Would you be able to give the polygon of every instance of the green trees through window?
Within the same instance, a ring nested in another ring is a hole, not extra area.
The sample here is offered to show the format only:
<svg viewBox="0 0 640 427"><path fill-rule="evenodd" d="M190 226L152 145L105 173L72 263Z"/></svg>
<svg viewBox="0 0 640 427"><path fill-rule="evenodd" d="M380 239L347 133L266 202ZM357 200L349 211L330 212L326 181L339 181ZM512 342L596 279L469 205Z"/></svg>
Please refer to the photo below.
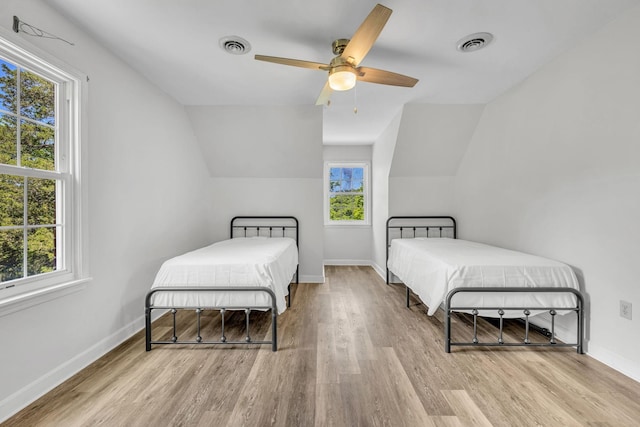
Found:
<svg viewBox="0 0 640 427"><path fill-rule="evenodd" d="M43 171L56 171L55 120L56 84L32 72L0 59L0 166L13 166L1 168L0 177L0 283L56 270L56 237L59 227L56 223L57 202L56 197L61 180Z"/></svg>
<svg viewBox="0 0 640 427"><path fill-rule="evenodd" d="M364 193L365 176L363 167L329 167L329 217L331 221L361 221L365 220Z"/></svg>

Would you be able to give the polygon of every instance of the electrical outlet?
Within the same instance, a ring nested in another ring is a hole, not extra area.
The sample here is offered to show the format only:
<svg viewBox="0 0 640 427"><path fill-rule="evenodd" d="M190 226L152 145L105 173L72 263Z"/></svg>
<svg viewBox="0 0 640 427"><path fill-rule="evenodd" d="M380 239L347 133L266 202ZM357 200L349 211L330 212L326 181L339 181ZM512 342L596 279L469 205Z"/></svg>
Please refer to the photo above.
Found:
<svg viewBox="0 0 640 427"><path fill-rule="evenodd" d="M632 318L632 303L626 301L620 300L620 316L627 319L631 320Z"/></svg>

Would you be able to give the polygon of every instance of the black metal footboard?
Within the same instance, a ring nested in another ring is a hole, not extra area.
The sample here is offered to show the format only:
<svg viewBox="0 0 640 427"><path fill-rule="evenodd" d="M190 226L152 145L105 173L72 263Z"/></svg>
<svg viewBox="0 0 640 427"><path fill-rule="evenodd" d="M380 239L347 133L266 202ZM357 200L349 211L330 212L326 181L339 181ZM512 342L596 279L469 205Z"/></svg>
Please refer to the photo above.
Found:
<svg viewBox="0 0 640 427"><path fill-rule="evenodd" d="M275 294L271 289L263 287L199 287L195 288L179 287L163 287L154 289L147 293L145 300L146 346L146 351L150 351L152 344L272 344L272 351L277 351L277 307ZM152 295L159 292L213 292L264 292L270 295L271 301L270 306L234 307L219 307L215 306L195 307L178 307L156 306L151 304ZM250 333L249 315L252 310L270 310L272 319L272 340L252 340ZM171 310L173 318L173 331L171 339L167 341L152 341L152 333L151 312L155 309ZM225 335L225 314L226 310L244 310L246 317L246 336L244 341L228 341ZM182 341L178 339L176 328L176 314L178 309L195 310L197 323L197 332L196 339L191 341ZM215 310L221 312L221 340L205 340L201 335L201 315L204 310Z"/></svg>
<svg viewBox="0 0 640 427"><path fill-rule="evenodd" d="M579 354L583 354L584 316L584 299L580 291L571 288L542 287L538 288L486 287L488 288L458 288L450 291L445 300L445 349L446 353L451 353L451 346L540 346L575 347ZM576 297L576 307L479 307L457 306L452 304L453 297L459 293L517 293L521 292L552 293L573 293ZM577 313L576 343L560 343L555 340L555 317L558 311L573 311ZM478 310L495 310L499 316L499 334L495 342L482 342L478 340L477 328ZM504 310L514 310L523 312L525 333L522 342L505 343L503 339ZM473 336L471 341L465 342L454 342L451 338L451 314L455 311L463 311L470 312L473 316ZM548 342L538 343L532 343L529 338L530 324L529 317L532 311L547 311L551 316L551 328Z"/></svg>

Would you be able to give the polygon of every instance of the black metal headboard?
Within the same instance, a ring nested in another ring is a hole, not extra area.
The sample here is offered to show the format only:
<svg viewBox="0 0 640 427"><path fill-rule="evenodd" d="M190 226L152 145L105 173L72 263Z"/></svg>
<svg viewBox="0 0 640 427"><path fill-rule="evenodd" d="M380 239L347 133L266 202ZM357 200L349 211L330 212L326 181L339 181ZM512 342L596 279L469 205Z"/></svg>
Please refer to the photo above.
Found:
<svg viewBox="0 0 640 427"><path fill-rule="evenodd" d="M388 263L389 251L391 241L395 238L437 237L442 237L457 238L456 220L450 216L393 216L388 218L386 225L386 258ZM386 273L386 283L389 284L389 270L387 264Z"/></svg>
<svg viewBox="0 0 640 427"><path fill-rule="evenodd" d="M239 237L251 237L255 236L270 237L288 237L295 238L296 246L299 254L299 222L297 218L292 216L236 216L230 220L230 238ZM299 266L296 269L296 283L299 283Z"/></svg>

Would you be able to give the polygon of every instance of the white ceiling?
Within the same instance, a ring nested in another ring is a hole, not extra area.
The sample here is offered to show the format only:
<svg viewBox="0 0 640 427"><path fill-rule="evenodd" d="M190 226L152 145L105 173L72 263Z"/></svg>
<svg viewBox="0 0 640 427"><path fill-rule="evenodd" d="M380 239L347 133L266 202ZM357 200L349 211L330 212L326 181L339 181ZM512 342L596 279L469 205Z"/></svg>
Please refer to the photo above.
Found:
<svg viewBox="0 0 640 427"><path fill-rule="evenodd" d="M377 1L225 0L44 0L93 35L104 45L184 105L313 105L326 79L326 73L253 60L254 53L328 63L332 57L331 42L336 38L350 38ZM413 89L358 82L355 90L333 94L331 107L324 107L323 138L326 144L355 143L373 143L405 103L462 104L487 103L526 77L547 62L634 5L640 4L638 0L381 0L394 12L362 65L409 75L421 80ZM470 53L459 53L455 43L466 35L481 31L493 33L495 39L486 49ZM230 55L219 48L218 39L230 35L239 36L251 42L252 50L245 56Z"/></svg>

